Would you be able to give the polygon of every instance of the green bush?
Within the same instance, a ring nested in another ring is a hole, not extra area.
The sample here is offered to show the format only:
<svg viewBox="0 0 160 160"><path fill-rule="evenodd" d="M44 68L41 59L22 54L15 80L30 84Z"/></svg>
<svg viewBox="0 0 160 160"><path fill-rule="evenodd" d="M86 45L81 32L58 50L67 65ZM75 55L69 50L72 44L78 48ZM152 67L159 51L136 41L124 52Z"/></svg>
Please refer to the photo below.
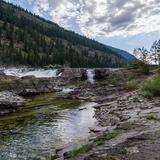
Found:
<svg viewBox="0 0 160 160"><path fill-rule="evenodd" d="M152 96L160 96L160 76L159 76L157 77L156 77L150 80L146 80L142 85L142 90L143 94L151 97Z"/></svg>
<svg viewBox="0 0 160 160"><path fill-rule="evenodd" d="M111 78L111 84L114 85L118 85L120 82L120 78L116 77L115 76L112 80Z"/></svg>
<svg viewBox="0 0 160 160"><path fill-rule="evenodd" d="M142 94L145 98L152 99L154 97L152 93L149 91L143 91Z"/></svg>
<svg viewBox="0 0 160 160"><path fill-rule="evenodd" d="M127 90L130 91L136 90L138 87L138 82L135 80L130 80L127 84Z"/></svg>
<svg viewBox="0 0 160 160"><path fill-rule="evenodd" d="M137 69L143 74L148 75L150 70L149 65L139 60L137 60L132 63L132 68Z"/></svg>
<svg viewBox="0 0 160 160"><path fill-rule="evenodd" d="M157 71L157 72L160 76L160 66L159 64Z"/></svg>

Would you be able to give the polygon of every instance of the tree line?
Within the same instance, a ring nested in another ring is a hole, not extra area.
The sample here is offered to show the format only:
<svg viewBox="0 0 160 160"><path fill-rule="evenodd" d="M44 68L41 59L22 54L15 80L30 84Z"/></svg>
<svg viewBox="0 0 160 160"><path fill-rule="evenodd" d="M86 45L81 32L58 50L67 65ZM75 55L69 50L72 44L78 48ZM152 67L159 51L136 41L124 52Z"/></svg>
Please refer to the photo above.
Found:
<svg viewBox="0 0 160 160"><path fill-rule="evenodd" d="M67 63L72 67L117 67L122 66L125 62L125 60L114 52L103 45L93 40L90 40L84 37L74 33L66 30L51 22L45 20L26 11L19 7L17 7L0 0L0 60L1 64L12 65L22 65L39 66L43 66L51 64L56 64L63 65Z"/></svg>

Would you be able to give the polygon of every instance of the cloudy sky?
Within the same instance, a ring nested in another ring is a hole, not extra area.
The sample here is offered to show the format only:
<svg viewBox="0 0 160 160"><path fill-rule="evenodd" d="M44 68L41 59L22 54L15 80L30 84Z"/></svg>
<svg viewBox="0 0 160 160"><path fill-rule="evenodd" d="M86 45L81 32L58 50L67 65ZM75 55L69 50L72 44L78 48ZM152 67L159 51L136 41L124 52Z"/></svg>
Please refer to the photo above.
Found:
<svg viewBox="0 0 160 160"><path fill-rule="evenodd" d="M134 48L144 46L149 49L152 42L160 38L160 0L5 0L18 5L52 21L57 23L67 29L72 30L88 37L99 41L105 44L120 48L128 51L132 53Z"/></svg>

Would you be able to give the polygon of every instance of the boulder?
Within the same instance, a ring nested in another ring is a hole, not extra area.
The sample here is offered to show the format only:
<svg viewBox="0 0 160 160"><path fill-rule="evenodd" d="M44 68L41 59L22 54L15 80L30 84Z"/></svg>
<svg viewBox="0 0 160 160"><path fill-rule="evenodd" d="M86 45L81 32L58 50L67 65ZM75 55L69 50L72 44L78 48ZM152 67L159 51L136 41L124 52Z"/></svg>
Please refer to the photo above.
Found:
<svg viewBox="0 0 160 160"><path fill-rule="evenodd" d="M95 79L99 80L109 76L109 70L107 69L95 69L95 74L94 79Z"/></svg>
<svg viewBox="0 0 160 160"><path fill-rule="evenodd" d="M87 78L88 78L86 69L82 69L81 72L81 76L82 74L81 79L82 80L87 80Z"/></svg>
<svg viewBox="0 0 160 160"><path fill-rule="evenodd" d="M81 79L82 77L82 73L80 68L71 68L67 67L69 68L64 68L64 69L61 75L61 79L64 81L67 81Z"/></svg>

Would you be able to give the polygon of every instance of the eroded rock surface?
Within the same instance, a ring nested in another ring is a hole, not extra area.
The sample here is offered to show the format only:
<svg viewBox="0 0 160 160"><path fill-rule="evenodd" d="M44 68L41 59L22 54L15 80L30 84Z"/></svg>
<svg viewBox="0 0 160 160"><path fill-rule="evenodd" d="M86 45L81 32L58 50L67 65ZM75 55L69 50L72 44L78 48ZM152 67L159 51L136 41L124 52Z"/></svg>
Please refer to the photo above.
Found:
<svg viewBox="0 0 160 160"><path fill-rule="evenodd" d="M24 105L25 101L22 97L16 95L12 92L6 91L2 91L4 92L0 92L0 115L6 114L7 113L14 112L18 110Z"/></svg>

